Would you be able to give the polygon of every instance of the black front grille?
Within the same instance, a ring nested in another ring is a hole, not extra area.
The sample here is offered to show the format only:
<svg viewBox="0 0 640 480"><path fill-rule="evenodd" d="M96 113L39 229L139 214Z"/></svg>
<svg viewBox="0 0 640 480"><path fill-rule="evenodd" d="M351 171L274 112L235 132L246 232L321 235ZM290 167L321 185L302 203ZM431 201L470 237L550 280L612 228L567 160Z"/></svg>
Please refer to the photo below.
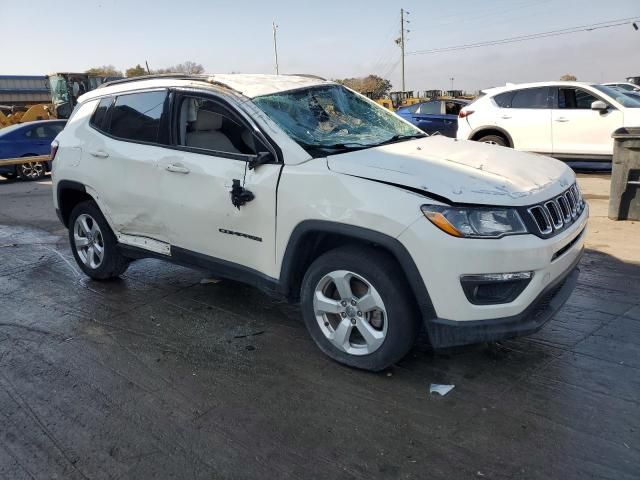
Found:
<svg viewBox="0 0 640 480"><path fill-rule="evenodd" d="M557 197L528 208L527 211L529 215L538 231L537 233L543 236L549 236L558 232L564 229L570 225L578 218L585 208L585 202L576 183L574 184Z"/></svg>

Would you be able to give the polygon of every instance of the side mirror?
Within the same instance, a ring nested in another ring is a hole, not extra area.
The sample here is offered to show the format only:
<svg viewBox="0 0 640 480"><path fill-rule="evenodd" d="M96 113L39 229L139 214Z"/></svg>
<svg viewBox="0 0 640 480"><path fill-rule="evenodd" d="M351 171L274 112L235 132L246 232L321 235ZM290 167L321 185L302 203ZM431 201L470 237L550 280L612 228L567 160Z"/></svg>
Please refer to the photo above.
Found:
<svg viewBox="0 0 640 480"><path fill-rule="evenodd" d="M249 170L254 169L260 165L271 163L275 161L274 155L271 152L265 151L264 152L260 152L249 160L248 164Z"/></svg>
<svg viewBox="0 0 640 480"><path fill-rule="evenodd" d="M598 100L591 103L591 109L594 110L602 112L609 110L607 105L604 101Z"/></svg>

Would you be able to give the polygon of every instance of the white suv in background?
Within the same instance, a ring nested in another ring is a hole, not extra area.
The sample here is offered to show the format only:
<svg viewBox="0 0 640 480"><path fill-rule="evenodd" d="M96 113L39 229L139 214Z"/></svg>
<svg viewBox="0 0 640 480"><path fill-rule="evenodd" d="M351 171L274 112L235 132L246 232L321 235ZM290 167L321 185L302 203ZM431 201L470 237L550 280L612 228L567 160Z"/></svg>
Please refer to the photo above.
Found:
<svg viewBox="0 0 640 480"><path fill-rule="evenodd" d="M134 259L151 257L210 271L217 276L247 283L300 303L306 328L321 350L334 359L355 367L380 371L408 353L420 329L425 328L434 347L445 347L533 333L551 318L569 296L576 283L588 212L570 168L551 158L437 136L430 137L386 109L343 86L316 77L237 74L128 79L112 82L82 96L66 127L53 144L53 193L57 214L68 230L72 253L83 272L98 281L120 276Z"/></svg>
<svg viewBox="0 0 640 480"><path fill-rule="evenodd" d="M458 125L457 138L473 140L510 147L519 150L546 154L566 160L582 160L605 161L611 160L613 152L612 132L623 126L640 126L640 101L615 88L596 84L577 82L558 81L551 82L510 85L484 90L478 99L460 111Z"/></svg>

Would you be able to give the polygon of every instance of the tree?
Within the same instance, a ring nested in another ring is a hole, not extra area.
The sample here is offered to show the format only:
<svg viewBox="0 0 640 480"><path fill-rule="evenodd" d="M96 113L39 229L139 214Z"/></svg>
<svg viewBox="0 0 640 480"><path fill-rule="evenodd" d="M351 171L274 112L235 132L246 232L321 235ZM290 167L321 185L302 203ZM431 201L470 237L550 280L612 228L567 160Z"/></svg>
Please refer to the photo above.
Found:
<svg viewBox="0 0 640 480"><path fill-rule="evenodd" d="M134 77L146 75L147 73L146 69L144 68L139 64L138 64L134 67L128 68L126 71L126 77Z"/></svg>
<svg viewBox="0 0 640 480"><path fill-rule="evenodd" d="M166 73L174 73L195 74L199 74L204 73L205 69L202 65L191 61L185 61L185 62L170 67L153 70L153 73L163 74Z"/></svg>
<svg viewBox="0 0 640 480"><path fill-rule="evenodd" d="M564 74L566 75L562 75L560 78L561 81L576 81L577 79L577 77L573 75L569 74Z"/></svg>
<svg viewBox="0 0 640 480"><path fill-rule="evenodd" d="M91 75L111 77L123 77L122 71L117 70L114 65L102 65L104 66L94 67L89 69L84 73Z"/></svg>
<svg viewBox="0 0 640 480"><path fill-rule="evenodd" d="M390 92L392 85L390 81L373 74L371 74L365 77L349 78L336 80L336 82L374 99L383 98Z"/></svg>

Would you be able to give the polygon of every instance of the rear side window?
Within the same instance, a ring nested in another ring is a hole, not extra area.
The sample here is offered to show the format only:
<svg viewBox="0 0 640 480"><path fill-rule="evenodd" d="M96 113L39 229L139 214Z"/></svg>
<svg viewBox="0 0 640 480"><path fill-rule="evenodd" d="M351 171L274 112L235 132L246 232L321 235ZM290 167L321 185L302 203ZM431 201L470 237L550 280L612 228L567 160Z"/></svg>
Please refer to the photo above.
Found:
<svg viewBox="0 0 640 480"><path fill-rule="evenodd" d="M525 89L516 91L512 101L511 108L517 108L540 109L549 108L549 90L546 86L541 88L537 88Z"/></svg>
<svg viewBox="0 0 640 480"><path fill-rule="evenodd" d="M155 91L129 94L118 96L111 110L108 133L116 137L129 140L153 143L158 142L161 120L167 95L167 91Z"/></svg>
<svg viewBox="0 0 640 480"><path fill-rule="evenodd" d="M99 130L104 130L104 122L108 108L113 103L113 98L109 97L100 100L100 101L90 120L90 124Z"/></svg>
<svg viewBox="0 0 640 480"><path fill-rule="evenodd" d="M496 95L493 99L494 101L499 107L504 108L510 108L513 97L515 93L516 92L510 91L512 92L507 92Z"/></svg>
<svg viewBox="0 0 640 480"><path fill-rule="evenodd" d="M43 125L31 129L26 132L25 135L26 137L34 139L42 139L47 138L47 132L46 127Z"/></svg>

